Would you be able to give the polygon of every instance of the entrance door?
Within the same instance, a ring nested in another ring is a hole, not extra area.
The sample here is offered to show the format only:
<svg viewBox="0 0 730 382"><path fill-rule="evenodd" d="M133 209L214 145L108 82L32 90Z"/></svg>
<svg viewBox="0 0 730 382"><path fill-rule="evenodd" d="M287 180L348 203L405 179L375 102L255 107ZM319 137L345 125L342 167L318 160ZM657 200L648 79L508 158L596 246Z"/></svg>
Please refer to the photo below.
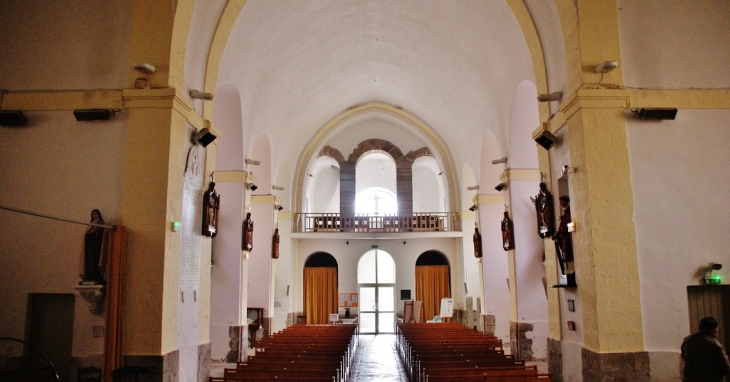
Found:
<svg viewBox="0 0 730 382"><path fill-rule="evenodd" d="M395 322L395 265L391 256L386 252L377 249L366 252L359 261L358 270L359 304L360 308L358 321L360 326L360 333L393 333Z"/></svg>

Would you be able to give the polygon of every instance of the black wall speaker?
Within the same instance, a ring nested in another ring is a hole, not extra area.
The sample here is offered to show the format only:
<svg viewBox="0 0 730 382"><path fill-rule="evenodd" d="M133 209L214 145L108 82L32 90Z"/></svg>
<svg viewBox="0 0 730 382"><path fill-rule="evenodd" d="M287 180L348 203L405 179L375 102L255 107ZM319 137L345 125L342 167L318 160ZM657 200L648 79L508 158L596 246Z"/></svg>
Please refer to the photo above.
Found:
<svg viewBox="0 0 730 382"><path fill-rule="evenodd" d="M18 110L0 110L0 126L7 127L19 127L27 125L27 120L22 111Z"/></svg>
<svg viewBox="0 0 730 382"><path fill-rule="evenodd" d="M85 109L81 110L74 110L73 113L77 121L86 121L105 120L109 120L114 113L112 110L106 109Z"/></svg>
<svg viewBox="0 0 730 382"><path fill-rule="evenodd" d="M218 137L208 130L210 129L204 128L195 134L193 140L204 147L206 147L211 143Z"/></svg>
<svg viewBox="0 0 730 382"><path fill-rule="evenodd" d="M548 150L556 143L558 142L558 141L557 137L556 137L548 131L544 129L536 139L535 137L535 141L544 148Z"/></svg>
<svg viewBox="0 0 730 382"><path fill-rule="evenodd" d="M641 119L656 120L674 120L678 111L678 108L643 108L636 111L637 116Z"/></svg>

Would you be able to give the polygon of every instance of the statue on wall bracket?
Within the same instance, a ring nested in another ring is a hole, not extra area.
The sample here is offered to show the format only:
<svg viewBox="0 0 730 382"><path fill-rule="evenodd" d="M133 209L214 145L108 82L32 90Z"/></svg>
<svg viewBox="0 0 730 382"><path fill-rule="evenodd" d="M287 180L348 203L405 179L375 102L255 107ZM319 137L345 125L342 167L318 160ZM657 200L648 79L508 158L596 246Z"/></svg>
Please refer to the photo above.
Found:
<svg viewBox="0 0 730 382"><path fill-rule="evenodd" d="M514 249L514 243L513 224L509 216L507 211L505 211L503 220L501 222L501 227L503 246L503 250L508 251Z"/></svg>
<svg viewBox="0 0 730 382"><path fill-rule="evenodd" d="M251 218L251 213L248 211L246 217L243 223L242 246L242 250L248 252L252 251L253 245L253 236L254 224Z"/></svg>
<svg viewBox="0 0 730 382"><path fill-rule="evenodd" d="M99 209L93 209L90 214L90 226L86 231L84 237L84 250L82 260L82 268L80 274L82 280L79 284L84 285L105 284L105 278L107 243L107 235L106 230L98 225L106 224Z"/></svg>
<svg viewBox="0 0 730 382"><path fill-rule="evenodd" d="M203 236L214 238L217 234L218 216L218 212L220 208L220 196L215 189L215 184L211 179L208 190L204 193L203 202L203 208L202 233Z"/></svg>
<svg viewBox="0 0 730 382"><path fill-rule="evenodd" d="M534 203L536 210L537 223L538 233L541 238L551 237L555 233L554 223L553 200L552 196L548 190L545 183L541 182L539 186L541 188L535 198L530 198Z"/></svg>
<svg viewBox="0 0 730 382"><path fill-rule="evenodd" d="M482 238L478 228L475 223L475 231L473 235L474 256L478 259L481 259L483 255L482 246Z"/></svg>
<svg viewBox="0 0 730 382"><path fill-rule="evenodd" d="M280 239L279 236L278 223L275 229L272 239L272 258L274 259L278 259L279 257L279 243Z"/></svg>
<svg viewBox="0 0 730 382"><path fill-rule="evenodd" d="M553 238L555 244L556 252L560 264L561 272L567 277L567 286L576 286L575 279L574 259L572 243L572 234L570 228L572 221L570 207L570 198L566 195L561 195L559 201L561 210L558 228Z"/></svg>

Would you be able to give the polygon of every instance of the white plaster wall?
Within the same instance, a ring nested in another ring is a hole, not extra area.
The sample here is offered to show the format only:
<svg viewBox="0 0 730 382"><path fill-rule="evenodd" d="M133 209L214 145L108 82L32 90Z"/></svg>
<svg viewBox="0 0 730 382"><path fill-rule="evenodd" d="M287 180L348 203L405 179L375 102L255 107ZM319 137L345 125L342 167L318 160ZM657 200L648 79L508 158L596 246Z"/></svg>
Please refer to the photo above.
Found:
<svg viewBox="0 0 730 382"><path fill-rule="evenodd" d="M730 27L730 4L725 0L684 1L678 0L617 0L618 12L621 61L625 84L629 86L647 88L730 88Z"/></svg>
<svg viewBox="0 0 730 382"><path fill-rule="evenodd" d="M274 261L275 271L274 308L272 333L284 329L286 326L287 313L294 312L289 296L293 294L293 282L291 277L292 271L291 263L293 258L292 253L291 226L291 220L286 220L285 214L279 213L279 233L280 237L279 248L279 258Z"/></svg>
<svg viewBox="0 0 730 382"><path fill-rule="evenodd" d="M414 166L412 172L412 184L413 206L413 212L417 213L424 212L439 212L443 211L444 205L444 201L443 182L439 182L437 172L427 166L422 166L416 165L423 160L429 160L435 162L433 158L421 157L414 162Z"/></svg>
<svg viewBox="0 0 730 382"><path fill-rule="evenodd" d="M274 210L273 206L269 204L254 204L251 206L252 218L254 222L253 243L253 249L249 255L248 262L249 271L247 280L248 296L248 307L257 308L265 308L264 317L271 317L272 312L271 308L273 303L270 287L271 284L273 260L271 256Z"/></svg>
<svg viewBox="0 0 730 382"><path fill-rule="evenodd" d="M528 338L533 338L532 349L534 353L534 357L539 359L547 358L548 313L547 300L544 285L542 280L545 275L545 269L542 261L544 248L543 241L537 233L534 205L530 199L536 195L539 189L539 181L512 180L508 189L510 193L510 211L514 226L515 249L513 251L515 259L515 281L517 297L517 322L526 322L534 324L533 331L527 333Z"/></svg>
<svg viewBox="0 0 730 382"><path fill-rule="evenodd" d="M346 160L352 152L361 142L375 138L386 139L400 149L404 155L411 151L426 146L430 147L428 141L419 134L411 127L402 121L398 120L391 116L377 112L373 112L365 115L353 117L352 119L343 123L327 142L327 144L340 150Z"/></svg>
<svg viewBox="0 0 730 382"><path fill-rule="evenodd" d="M121 224L121 199L123 184L125 138L127 117L125 112L118 113L112 120L101 122L77 122L70 111L52 112L27 112L29 127L15 129L1 128L0 148L0 205L58 217L86 222L90 221L90 210L99 208L107 224ZM0 317L0 335L24 339L25 331L28 293L74 293L73 286L80 282L79 263L82 255L85 226L41 218L0 209L0 250ZM103 348L103 339L89 338L93 325L99 322L82 307L76 307L85 316L75 324L74 332L85 334L74 342L74 355L100 354Z"/></svg>
<svg viewBox="0 0 730 382"><path fill-rule="evenodd" d="M483 315L495 315L495 335L501 339L505 345L510 343L510 293L507 282L509 276L508 253L503 250L500 223L503 217L504 208L503 204L479 204L480 232L482 236L483 256L482 263L484 283L484 296Z"/></svg>
<svg viewBox="0 0 730 382"><path fill-rule="evenodd" d="M397 195L396 174L395 163L391 157L387 155L379 153L373 153L360 158L356 168L356 190L357 194L371 187L381 187L386 189Z"/></svg>
<svg viewBox="0 0 730 382"><path fill-rule="evenodd" d="M0 89L9 90L70 89L119 89L125 87L127 76L131 68L129 61L130 49L129 45L132 7L132 0L114 0L102 2L91 2L83 0L55 1L31 0L9 0L0 2L0 38L3 42L0 47Z"/></svg>
<svg viewBox="0 0 730 382"><path fill-rule="evenodd" d="M538 168L537 152L534 141L532 139L532 132L539 127L540 123L536 98L537 94L535 85L530 81L524 80L517 86L513 95L510 114L509 144L508 159L510 168Z"/></svg>
<svg viewBox="0 0 730 382"><path fill-rule="evenodd" d="M298 311L302 311L302 293L303 265L309 255L320 251L330 253L338 262L338 288L340 293L351 292L357 292L357 264L361 256L375 245L392 256L396 267L396 310L400 315L403 311L403 303L399 298L401 289L410 289L412 298L415 298L415 262L422 253L432 249L441 252L451 261L452 295L459 286L455 284L455 272L459 271L453 266L455 239L451 238L426 238L422 239L322 239L297 239L297 268L295 272L297 287L297 299L295 303Z"/></svg>
<svg viewBox="0 0 730 382"><path fill-rule="evenodd" d="M314 185L311 192L312 197L311 201L313 209L309 212L318 213L339 213L340 205L340 171L339 167L331 167L335 164L328 164L319 169L314 175ZM326 163L336 162L327 157Z"/></svg>
<svg viewBox="0 0 730 382"><path fill-rule="evenodd" d="M247 288L241 287L247 282L248 262L243 260L241 248L241 234L243 214L244 187L242 183L226 183L216 182L216 188L221 197L221 205L224 207L219 210L219 230L217 235L212 241L212 259L211 278L212 282L211 293L211 327L210 331L211 339L211 355L213 360L224 359L229 349L229 327L245 324L244 315L246 307L246 296Z"/></svg>
<svg viewBox="0 0 730 382"><path fill-rule="evenodd" d="M217 1L196 1L194 7L189 30L185 55L183 86L184 86L183 92L194 105L196 112L202 114L203 103L208 101L199 100L195 100L189 97L189 89L204 90L205 72L207 68L207 63L209 52L209 47L212 41L215 30L218 26L218 22L227 2L219 0Z"/></svg>
<svg viewBox="0 0 730 382"><path fill-rule="evenodd" d="M727 148L730 135L727 125L730 115L728 110L683 110L678 111L677 120L653 122L631 119L627 120L627 134L634 201L634 216L640 277L642 312L645 348L649 351L677 351L683 337L690 333L686 285L698 285L709 262L730 263L730 217L727 213L730 209L730 175L725 164L730 163L730 152ZM726 267L719 272L725 284L730 276Z"/></svg>

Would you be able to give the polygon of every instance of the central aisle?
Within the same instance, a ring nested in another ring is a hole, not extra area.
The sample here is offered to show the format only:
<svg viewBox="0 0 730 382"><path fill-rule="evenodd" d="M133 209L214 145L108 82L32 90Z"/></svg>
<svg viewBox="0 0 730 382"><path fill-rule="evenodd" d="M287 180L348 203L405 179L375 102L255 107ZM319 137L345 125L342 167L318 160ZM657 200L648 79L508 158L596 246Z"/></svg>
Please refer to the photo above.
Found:
<svg viewBox="0 0 730 382"><path fill-rule="evenodd" d="M380 334L378 335L361 335L359 341L360 345L355 356L348 381L351 382L378 382L382 381L395 382L408 382L407 377L395 349L395 334Z"/></svg>

